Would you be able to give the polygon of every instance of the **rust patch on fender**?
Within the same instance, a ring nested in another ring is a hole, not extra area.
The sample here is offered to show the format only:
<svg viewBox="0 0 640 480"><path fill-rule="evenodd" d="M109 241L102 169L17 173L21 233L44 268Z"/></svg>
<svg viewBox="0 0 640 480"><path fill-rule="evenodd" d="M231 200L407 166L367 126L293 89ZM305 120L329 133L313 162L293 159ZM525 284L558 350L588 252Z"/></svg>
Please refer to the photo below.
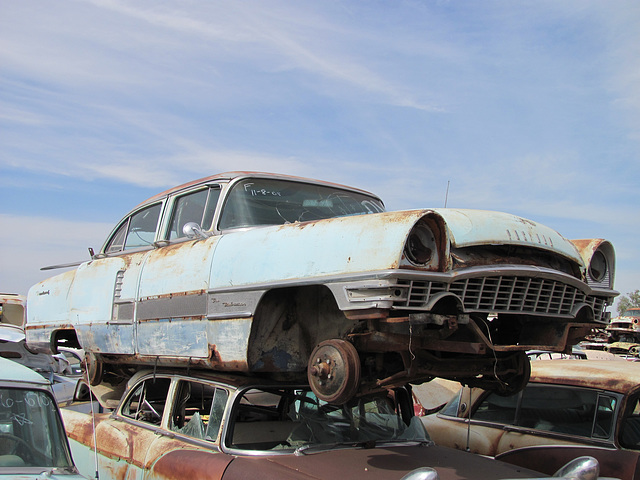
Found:
<svg viewBox="0 0 640 480"><path fill-rule="evenodd" d="M171 480L179 478L191 479L204 478L217 480L221 479L227 465L231 462L233 458L225 454L211 451L182 449L169 452L162 456L149 470L153 474L153 478ZM259 472L256 472L256 477L259 477Z"/></svg>

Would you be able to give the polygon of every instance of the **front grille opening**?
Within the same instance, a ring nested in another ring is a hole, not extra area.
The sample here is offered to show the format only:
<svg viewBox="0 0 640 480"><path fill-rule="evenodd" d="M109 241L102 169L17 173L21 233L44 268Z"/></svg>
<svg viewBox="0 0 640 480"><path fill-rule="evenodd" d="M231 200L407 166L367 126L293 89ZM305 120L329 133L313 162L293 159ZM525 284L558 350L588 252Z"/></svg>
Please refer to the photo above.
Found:
<svg viewBox="0 0 640 480"><path fill-rule="evenodd" d="M571 317L575 306L583 302L593 307L596 321L602 321L605 302L603 298L587 296L574 286L550 279L512 276L495 276L456 280L451 283L404 280L398 280L398 284L409 288L409 293L406 300L395 302L393 307L419 309L424 308L431 297L442 292L451 292L461 299L466 312L539 314L550 316Z"/></svg>

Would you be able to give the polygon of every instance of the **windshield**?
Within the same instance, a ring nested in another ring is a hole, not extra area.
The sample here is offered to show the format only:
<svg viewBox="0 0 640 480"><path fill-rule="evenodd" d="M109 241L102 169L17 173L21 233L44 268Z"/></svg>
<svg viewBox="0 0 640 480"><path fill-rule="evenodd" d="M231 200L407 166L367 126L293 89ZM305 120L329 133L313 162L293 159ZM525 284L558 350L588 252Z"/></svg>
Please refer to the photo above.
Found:
<svg viewBox="0 0 640 480"><path fill-rule="evenodd" d="M275 225L324 219L343 216L384 212L384 207L381 201L374 197L347 190L343 190L327 186L290 181L258 178L242 180L233 186L224 205L219 226L220 230L263 225Z"/></svg>
<svg viewBox="0 0 640 480"><path fill-rule="evenodd" d="M270 391L251 389L236 400L233 415L234 421L227 436L227 445L235 449L252 450L300 450L315 446L332 446L345 444L349 445L372 446L376 443L409 441L428 442L428 435L419 419L415 416L407 425L395 409L393 396L389 396L384 393L358 399L346 405L333 405L320 401L309 389L272 390Z"/></svg>
<svg viewBox="0 0 640 480"><path fill-rule="evenodd" d="M7 468L24 467L67 468L72 467L64 430L53 398L46 391L14 388L0 388L0 474Z"/></svg>

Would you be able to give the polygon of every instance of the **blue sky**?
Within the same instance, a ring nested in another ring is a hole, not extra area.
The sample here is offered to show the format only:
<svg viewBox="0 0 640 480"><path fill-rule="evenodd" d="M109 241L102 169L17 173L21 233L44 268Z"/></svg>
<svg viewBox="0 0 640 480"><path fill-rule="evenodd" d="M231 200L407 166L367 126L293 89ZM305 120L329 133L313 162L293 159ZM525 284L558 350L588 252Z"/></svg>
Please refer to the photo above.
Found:
<svg viewBox="0 0 640 480"><path fill-rule="evenodd" d="M617 255L616 287L623 295L640 287L640 3L634 1L500 1L304 1L20 0L0 0L0 292L26 293L30 286L53 273L39 271L41 266L87 259L89 245L98 250L114 224L139 202L167 188L200 177L231 170L258 170L305 176L357 186L379 194L391 210L443 206L449 182L448 206L506 211L545 223L569 238L604 237L614 242Z"/></svg>

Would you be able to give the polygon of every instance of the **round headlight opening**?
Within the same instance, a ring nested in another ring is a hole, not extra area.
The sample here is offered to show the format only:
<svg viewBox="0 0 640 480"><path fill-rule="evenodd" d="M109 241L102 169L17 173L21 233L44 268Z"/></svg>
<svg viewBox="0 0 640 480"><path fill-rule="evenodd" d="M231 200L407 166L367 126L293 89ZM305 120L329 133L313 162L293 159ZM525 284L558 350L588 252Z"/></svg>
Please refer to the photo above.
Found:
<svg viewBox="0 0 640 480"><path fill-rule="evenodd" d="M424 225L418 225L413 228L408 237L405 249L406 255L412 263L419 265L426 265L432 258L434 253L435 241L433 234L429 228Z"/></svg>
<svg viewBox="0 0 640 480"><path fill-rule="evenodd" d="M593 256L590 263L589 268L589 274L592 279L597 282L603 281L606 275L607 271L607 260L604 254L600 251L596 251Z"/></svg>

